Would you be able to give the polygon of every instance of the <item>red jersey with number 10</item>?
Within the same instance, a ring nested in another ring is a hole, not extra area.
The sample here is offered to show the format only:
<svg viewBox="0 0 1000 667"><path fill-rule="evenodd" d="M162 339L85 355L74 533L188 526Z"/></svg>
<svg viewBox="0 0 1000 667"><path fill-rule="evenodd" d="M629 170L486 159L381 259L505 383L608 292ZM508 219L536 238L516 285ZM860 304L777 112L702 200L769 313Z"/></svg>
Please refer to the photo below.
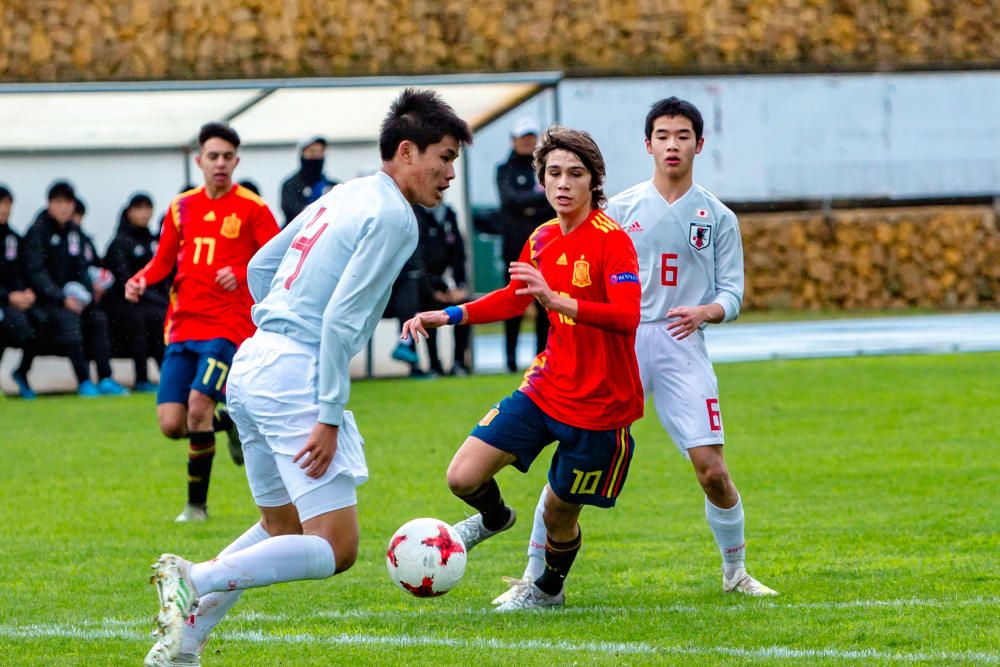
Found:
<svg viewBox="0 0 1000 667"><path fill-rule="evenodd" d="M159 244L155 256L134 278L145 278L148 286L161 281L176 267L165 327L166 343L223 338L239 345L255 331L250 315L253 302L246 284L247 265L257 250L278 233L279 228L266 203L258 196L242 186L235 185L219 199L209 199L203 186L182 193L173 200L163 222ZM217 272L228 265L239 283L234 291L227 291L216 282Z"/></svg>
<svg viewBox="0 0 1000 667"><path fill-rule="evenodd" d="M644 399L635 352L635 336L639 321L641 294L636 253L631 240L618 224L601 211L595 209L586 220L568 234L563 233L557 220L543 224L535 230L523 248L519 261L533 264L540 270L551 290L578 300L578 311L575 319L551 310L547 313L551 325L546 348L533 362L520 389L547 415L569 425L590 430L610 430L628 426L642 416ZM509 285L466 305L469 323L495 321L521 314L532 300L532 296L515 294L525 283L512 280Z"/></svg>

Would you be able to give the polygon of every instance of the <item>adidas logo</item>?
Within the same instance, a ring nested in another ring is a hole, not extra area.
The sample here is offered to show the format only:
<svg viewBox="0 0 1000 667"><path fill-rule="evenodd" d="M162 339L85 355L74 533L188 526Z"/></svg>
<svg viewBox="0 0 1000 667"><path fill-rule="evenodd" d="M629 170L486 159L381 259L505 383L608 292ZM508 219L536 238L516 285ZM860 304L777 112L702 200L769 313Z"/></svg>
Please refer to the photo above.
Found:
<svg viewBox="0 0 1000 667"><path fill-rule="evenodd" d="M558 265L564 265L562 266L568 265L568 261L566 256L564 252L558 259L556 263Z"/></svg>
<svg viewBox="0 0 1000 667"><path fill-rule="evenodd" d="M629 226L624 229L628 233L632 233L644 231L638 220L636 220L629 225Z"/></svg>
<svg viewBox="0 0 1000 667"><path fill-rule="evenodd" d="M203 220L208 222L212 222L216 221L216 215L214 211L214 209L204 216Z"/></svg>

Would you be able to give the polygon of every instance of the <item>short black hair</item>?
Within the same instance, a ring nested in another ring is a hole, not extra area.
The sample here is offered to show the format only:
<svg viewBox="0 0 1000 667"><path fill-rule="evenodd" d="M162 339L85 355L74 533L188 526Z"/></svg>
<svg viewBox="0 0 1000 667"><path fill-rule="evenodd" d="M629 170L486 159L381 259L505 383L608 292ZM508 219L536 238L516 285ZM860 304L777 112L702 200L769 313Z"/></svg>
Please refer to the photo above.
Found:
<svg viewBox="0 0 1000 667"><path fill-rule="evenodd" d="M240 139L238 134L231 126L226 123L214 121L205 124L201 127L198 138L199 147L202 147L210 138L219 138L231 143L234 147L238 149L240 145Z"/></svg>
<svg viewBox="0 0 1000 667"><path fill-rule="evenodd" d="M0 185L0 201L8 200L13 202L13 197L12 193L9 188L3 185Z"/></svg>
<svg viewBox="0 0 1000 667"><path fill-rule="evenodd" d="M257 184L253 180L245 179L238 182L239 185L259 196L260 194L260 190Z"/></svg>
<svg viewBox="0 0 1000 667"><path fill-rule="evenodd" d="M687 118L691 121L695 134L696 142L702 138L704 126L704 122L700 112L691 102L672 96L655 103L647 114L645 122L645 136L647 140L651 139L655 120L661 117L672 117L681 116Z"/></svg>
<svg viewBox="0 0 1000 667"><path fill-rule="evenodd" d="M75 197L74 213L82 216L86 214L87 209L85 204L79 197Z"/></svg>
<svg viewBox="0 0 1000 667"><path fill-rule="evenodd" d="M57 181L52 184L49 189L47 195L47 200L51 201L55 199L71 200L76 201L76 196L73 187L67 181Z"/></svg>
<svg viewBox="0 0 1000 667"><path fill-rule="evenodd" d="M392 104L380 127L379 144L381 158L385 161L391 160L402 142L409 139L422 152L430 145L441 141L446 136L451 136L461 144L472 144L472 133L467 123L458 116L452 107L433 91L406 88Z"/></svg>
<svg viewBox="0 0 1000 667"><path fill-rule="evenodd" d="M153 202L150 196L144 192L136 192L131 197L125 208L129 209L140 206L152 208Z"/></svg>

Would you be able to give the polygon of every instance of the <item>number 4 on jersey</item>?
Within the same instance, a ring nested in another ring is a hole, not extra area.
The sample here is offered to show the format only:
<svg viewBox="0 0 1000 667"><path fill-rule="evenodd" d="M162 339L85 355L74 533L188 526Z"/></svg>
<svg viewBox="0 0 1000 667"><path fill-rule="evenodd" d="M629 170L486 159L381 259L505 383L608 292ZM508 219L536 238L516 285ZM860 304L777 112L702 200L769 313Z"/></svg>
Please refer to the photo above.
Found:
<svg viewBox="0 0 1000 667"><path fill-rule="evenodd" d="M312 219L307 224L303 226L301 233L291 242L291 247L299 250L301 254L295 269L291 275L286 279L284 286L286 289L290 289L291 285L298 276L305 260L310 251L327 227L329 223L325 223L312 235L308 237L307 233L314 223L316 223L326 210L325 207L321 207Z"/></svg>

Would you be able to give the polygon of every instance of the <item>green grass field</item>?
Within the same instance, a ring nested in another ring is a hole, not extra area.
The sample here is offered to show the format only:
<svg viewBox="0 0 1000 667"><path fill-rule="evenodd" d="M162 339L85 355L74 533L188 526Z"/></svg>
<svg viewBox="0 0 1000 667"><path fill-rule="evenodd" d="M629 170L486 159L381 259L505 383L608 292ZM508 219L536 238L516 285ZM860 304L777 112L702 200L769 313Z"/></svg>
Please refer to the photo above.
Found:
<svg viewBox="0 0 1000 667"><path fill-rule="evenodd" d="M1000 513L997 399L1000 394L1000 353L729 364L718 366L728 441L727 458L747 509L749 571L783 595L763 601L720 593L719 558L703 515L703 499L692 472L651 416L636 425L637 454L617 509L583 511L584 546L568 582L566 607L549 612L496 615L488 601L504 589L500 575L520 575L531 512L545 476L547 456L528 475L506 470L499 478L507 500L522 512L518 527L476 549L461 585L444 597L420 601L391 586L384 567L385 542L398 526L417 515L459 520L465 507L449 494L443 475L455 447L488 408L517 385L514 376L355 383L351 405L366 438L371 481L359 489L362 550L352 571L325 581L291 584L247 592L203 655L203 665L432 665L776 664L1000 664ZM0 401L3 504L0 509L0 665L139 665L147 650L156 603L146 568L163 550L207 560L256 519L243 474L221 449L216 461L208 524L178 526L171 522L183 503L184 447L158 435L151 396L88 400L71 397Z"/></svg>

